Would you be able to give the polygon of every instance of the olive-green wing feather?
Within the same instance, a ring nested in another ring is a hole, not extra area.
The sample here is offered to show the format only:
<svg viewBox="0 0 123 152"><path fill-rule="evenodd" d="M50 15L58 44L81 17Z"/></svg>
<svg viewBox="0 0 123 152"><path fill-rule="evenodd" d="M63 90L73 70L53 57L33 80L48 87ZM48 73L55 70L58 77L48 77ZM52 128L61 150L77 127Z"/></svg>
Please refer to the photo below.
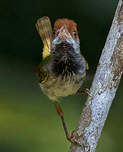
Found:
<svg viewBox="0 0 123 152"><path fill-rule="evenodd" d="M44 61L40 63L35 70L35 72L41 84L42 82L42 84L45 83L48 79L48 68L47 70L46 66L50 60L51 58L51 56L49 56L43 60Z"/></svg>
<svg viewBox="0 0 123 152"><path fill-rule="evenodd" d="M41 65L40 63L39 65L36 69L35 71L40 83L45 83L47 81L48 77L48 71L44 70Z"/></svg>
<svg viewBox="0 0 123 152"><path fill-rule="evenodd" d="M81 55L81 58L84 59L86 67L86 70L89 70L89 66L87 61L84 57L84 56Z"/></svg>

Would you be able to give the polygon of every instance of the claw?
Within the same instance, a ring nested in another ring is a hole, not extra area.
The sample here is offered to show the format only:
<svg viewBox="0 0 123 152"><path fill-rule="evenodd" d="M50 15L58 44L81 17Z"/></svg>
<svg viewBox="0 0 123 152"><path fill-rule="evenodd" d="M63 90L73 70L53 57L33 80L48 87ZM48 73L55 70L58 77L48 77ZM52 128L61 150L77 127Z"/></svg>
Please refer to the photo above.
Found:
<svg viewBox="0 0 123 152"><path fill-rule="evenodd" d="M82 145L75 139L73 135L70 136L67 136L67 140L73 144L80 146Z"/></svg>
<svg viewBox="0 0 123 152"><path fill-rule="evenodd" d="M76 94L76 95L80 95L78 96L83 95L92 97L92 95L90 93L90 91L87 87L85 90L78 90Z"/></svg>

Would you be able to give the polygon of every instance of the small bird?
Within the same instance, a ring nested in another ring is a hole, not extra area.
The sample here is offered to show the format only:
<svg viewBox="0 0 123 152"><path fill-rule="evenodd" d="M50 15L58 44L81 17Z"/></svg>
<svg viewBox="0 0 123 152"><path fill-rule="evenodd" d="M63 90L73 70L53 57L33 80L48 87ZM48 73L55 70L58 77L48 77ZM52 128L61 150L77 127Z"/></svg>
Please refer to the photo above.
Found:
<svg viewBox="0 0 123 152"><path fill-rule="evenodd" d="M58 114L61 118L66 137L71 143L78 143L74 140L72 135L69 135L64 119L64 115L60 106L60 101L59 103L60 98L65 96L77 94L78 93L81 86L82 85L86 75L86 70L88 69L88 65L85 59L81 54L80 51L80 43L77 29L77 25L73 20L65 18L55 20L53 32L52 29L50 19L47 17L43 17L39 19L38 18L36 25L37 30L43 42L44 46L43 50L42 61L39 65L36 70L36 73L39 79L40 83L39 83L42 90L53 102L55 107Z"/></svg>

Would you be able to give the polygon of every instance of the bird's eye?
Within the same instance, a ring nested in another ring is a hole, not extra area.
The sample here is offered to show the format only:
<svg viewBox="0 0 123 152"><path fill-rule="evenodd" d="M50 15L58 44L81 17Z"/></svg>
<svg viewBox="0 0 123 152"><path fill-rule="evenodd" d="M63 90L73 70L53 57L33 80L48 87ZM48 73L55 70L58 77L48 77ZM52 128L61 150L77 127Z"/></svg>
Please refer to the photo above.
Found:
<svg viewBox="0 0 123 152"><path fill-rule="evenodd" d="M74 31L73 34L74 38L75 37L77 36L77 32Z"/></svg>
<svg viewBox="0 0 123 152"><path fill-rule="evenodd" d="M53 35L55 35L55 31L53 31Z"/></svg>

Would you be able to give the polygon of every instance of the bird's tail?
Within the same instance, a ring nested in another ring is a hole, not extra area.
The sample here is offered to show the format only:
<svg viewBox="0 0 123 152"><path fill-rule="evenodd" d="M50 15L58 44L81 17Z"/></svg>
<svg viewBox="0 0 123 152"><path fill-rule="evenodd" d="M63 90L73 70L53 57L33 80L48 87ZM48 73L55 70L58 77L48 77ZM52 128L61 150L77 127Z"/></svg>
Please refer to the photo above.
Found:
<svg viewBox="0 0 123 152"><path fill-rule="evenodd" d="M37 30L42 40L44 45L43 52L43 59L50 55L51 49L52 35L52 29L50 19L46 16L43 17L37 20L36 27Z"/></svg>

